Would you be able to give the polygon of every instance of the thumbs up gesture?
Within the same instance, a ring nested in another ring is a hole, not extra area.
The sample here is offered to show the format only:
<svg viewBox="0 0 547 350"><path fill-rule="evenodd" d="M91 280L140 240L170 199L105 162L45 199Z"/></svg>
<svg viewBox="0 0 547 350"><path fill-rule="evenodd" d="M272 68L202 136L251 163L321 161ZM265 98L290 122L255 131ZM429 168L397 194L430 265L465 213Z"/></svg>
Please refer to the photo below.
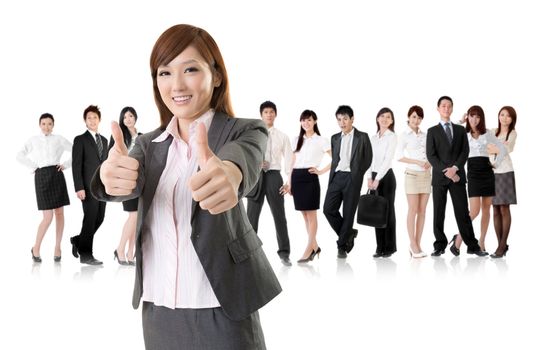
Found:
<svg viewBox="0 0 547 350"><path fill-rule="evenodd" d="M205 125L201 123L197 126L196 139L197 154L200 170L189 179L189 187L192 192L193 199L198 202L201 208L208 211L212 214L218 214L233 208L238 202L238 191L242 178L242 174L238 167L233 163L229 161L223 161L213 154L208 145L208 139Z"/></svg>
<svg viewBox="0 0 547 350"><path fill-rule="evenodd" d="M128 151L124 141L122 132L118 123L112 122L111 126L114 145L110 150L107 158L103 163L100 170L100 178L105 187L106 194L117 196L129 195L136 186L136 181L138 177L138 172L139 164L137 160L128 156Z"/></svg>

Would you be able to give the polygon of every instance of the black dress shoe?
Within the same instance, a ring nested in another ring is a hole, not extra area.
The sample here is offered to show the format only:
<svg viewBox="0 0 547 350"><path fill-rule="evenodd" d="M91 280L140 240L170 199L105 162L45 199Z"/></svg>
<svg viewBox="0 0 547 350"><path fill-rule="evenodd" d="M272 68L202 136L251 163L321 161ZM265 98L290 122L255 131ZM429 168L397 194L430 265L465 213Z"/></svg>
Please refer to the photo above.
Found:
<svg viewBox="0 0 547 350"><path fill-rule="evenodd" d="M396 251L391 251L393 252L384 252L382 255L383 258L388 258L392 256L395 252Z"/></svg>
<svg viewBox="0 0 547 350"><path fill-rule="evenodd" d="M450 246L450 250L454 256L459 256L460 254L460 249L456 247L456 241L457 235L458 234L454 235L451 241L449 242Z"/></svg>
<svg viewBox="0 0 547 350"><path fill-rule="evenodd" d="M342 248L338 248L338 252L337 257L339 259L343 259L347 258L347 252Z"/></svg>
<svg viewBox="0 0 547 350"><path fill-rule="evenodd" d="M479 249L477 250L470 251L469 249L466 254L472 254L476 255L480 257L485 257L489 255L486 251L483 251Z"/></svg>
<svg viewBox="0 0 547 350"><path fill-rule="evenodd" d="M72 255L76 258L80 257L79 256L78 252L78 248L75 242L75 237L71 237L70 240L70 242L72 246Z"/></svg>
<svg viewBox="0 0 547 350"><path fill-rule="evenodd" d="M383 257L384 253L382 252L375 252L377 253L373 254L373 258L379 258Z"/></svg>
<svg viewBox="0 0 547 350"><path fill-rule="evenodd" d="M80 261L82 264L93 265L102 265L103 263L103 262L96 259L92 256L88 256L90 257L80 257Z"/></svg>
<svg viewBox="0 0 547 350"><path fill-rule="evenodd" d="M443 249L435 249L431 254L432 257L438 257L445 253L445 250Z"/></svg>
<svg viewBox="0 0 547 350"><path fill-rule="evenodd" d="M355 229L351 229L351 233L346 245L346 252L348 252L348 253L353 249L354 245L354 241L358 234L358 231Z"/></svg>
<svg viewBox="0 0 547 350"><path fill-rule="evenodd" d="M292 266L292 262L290 261L289 257L287 257L283 256L285 257L280 257L280 260L283 265L288 266Z"/></svg>

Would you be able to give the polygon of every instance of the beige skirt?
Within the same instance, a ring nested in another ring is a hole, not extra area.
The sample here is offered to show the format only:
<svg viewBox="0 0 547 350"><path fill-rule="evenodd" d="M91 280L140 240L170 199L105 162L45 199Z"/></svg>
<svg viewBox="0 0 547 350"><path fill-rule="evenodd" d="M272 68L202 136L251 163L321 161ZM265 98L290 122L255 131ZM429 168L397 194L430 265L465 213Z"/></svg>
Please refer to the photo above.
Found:
<svg viewBox="0 0 547 350"><path fill-rule="evenodd" d="M430 171L421 171L405 170L405 190L406 194L427 194L431 193L431 184L432 180Z"/></svg>

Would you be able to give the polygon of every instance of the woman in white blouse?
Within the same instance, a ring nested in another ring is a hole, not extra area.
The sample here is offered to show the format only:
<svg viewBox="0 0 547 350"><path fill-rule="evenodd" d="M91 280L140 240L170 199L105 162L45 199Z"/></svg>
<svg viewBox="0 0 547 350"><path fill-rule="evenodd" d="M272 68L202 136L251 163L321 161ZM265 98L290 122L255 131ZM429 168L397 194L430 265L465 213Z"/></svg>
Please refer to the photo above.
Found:
<svg viewBox="0 0 547 350"><path fill-rule="evenodd" d="M377 247L373 258L389 257L397 251L396 244L396 220L394 206L396 186L396 180L392 168L392 161L394 157L397 143L397 138L394 132L394 115L390 108L384 107L378 113L376 118L377 132L371 139L373 154L373 159L371 167L367 170L368 186L368 190L376 190L379 195L387 199L389 204L387 226L384 228L376 228L376 235Z"/></svg>
<svg viewBox="0 0 547 350"><path fill-rule="evenodd" d="M504 257L508 249L507 241L511 224L511 219L510 204L517 204L515 180L513 165L510 155L514 148L517 135L515 128L517 118L517 114L514 108L510 106L503 106L498 114L498 128L493 130L494 135L506 146L507 154L503 158L500 165L494 169L496 193L492 201L494 210L494 226L498 242L498 246L495 252L490 256L493 258L499 258ZM495 158L501 158L497 153Z"/></svg>
<svg viewBox="0 0 547 350"><path fill-rule="evenodd" d="M24 148L17 153L17 160L31 169L35 175L35 187L38 209L42 211L43 218L38 227L35 243L31 250L33 262L41 263L40 250L42 241L54 217L56 222L56 241L54 251L54 262L61 262L61 243L64 227L64 213L63 206L70 204L63 170L71 166L71 156L72 144L62 136L52 134L54 123L54 117L48 113L43 113L39 119L39 124L42 134L31 138L26 142ZM70 154L62 164L61 159L64 152Z"/></svg>
<svg viewBox="0 0 547 350"><path fill-rule="evenodd" d="M464 116L469 145L469 153L467 164L468 194L471 220L474 220L481 212L481 231L479 242L481 250L485 251L485 239L490 219L490 209L492 205L492 198L495 194L495 178L492 168L497 168L501 163L506 153L506 149L490 130L487 130L485 124L485 115L483 110L480 106L474 105L467 112ZM450 249L453 254L458 256L460 247L462 242L460 235L455 235L450 243L452 243ZM495 149L498 153L494 165L490 163L489 156Z"/></svg>
<svg viewBox="0 0 547 350"><path fill-rule="evenodd" d="M317 233L317 211L320 207L320 185L318 176L330 170L331 163L330 162L322 169L318 169L325 153L331 154L330 143L328 139L321 137L317 124L317 116L315 112L311 110L304 110L300 117L300 121L301 127L299 136L293 141L293 160L288 182L281 190L282 194L289 193L293 195L295 209L302 212L308 235L308 242L301 259L297 263L306 263L313 260L321 251L316 239Z"/></svg>
<svg viewBox="0 0 547 350"><path fill-rule="evenodd" d="M136 227L137 225L138 203L138 198L134 198L123 202L123 210L128 213L128 217L123 227L118 247L114 252L114 259L117 260L120 265L135 265L134 259ZM119 120L119 125L123 135L124 144L125 144L129 152L132 150L135 144L137 136L141 134L137 132L135 125L138 118L137 111L132 107L128 106L121 109ZM109 149L114 146L114 139L111 137L109 145Z"/></svg>
<svg viewBox="0 0 547 350"><path fill-rule="evenodd" d="M408 110L408 128L400 134L397 149L397 158L399 161L407 164L405 171L405 189L408 204L407 227L410 243L409 251L411 256L415 258L420 258L428 255L422 251L420 244L425 221L426 208L431 191L431 166L426 157L426 133L420 129L420 125L424 117L423 109L419 106L415 105Z"/></svg>

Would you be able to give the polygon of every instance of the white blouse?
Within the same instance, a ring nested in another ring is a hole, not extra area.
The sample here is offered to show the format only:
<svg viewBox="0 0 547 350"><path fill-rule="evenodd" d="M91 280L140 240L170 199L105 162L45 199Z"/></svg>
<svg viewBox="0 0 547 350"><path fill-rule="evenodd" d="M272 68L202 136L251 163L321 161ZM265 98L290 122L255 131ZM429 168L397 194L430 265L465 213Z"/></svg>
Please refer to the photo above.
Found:
<svg viewBox="0 0 547 350"><path fill-rule="evenodd" d="M295 169L305 169L315 167L319 167L324 154L331 149L329 140L326 138L318 135L315 133L310 137L304 136L304 141L300 151L296 152L296 148L298 141L298 136L293 140L292 149L295 153L296 158L293 167Z"/></svg>
<svg viewBox="0 0 547 350"><path fill-rule="evenodd" d="M33 172L38 168L57 165L63 165L65 169L71 167L71 160L72 144L62 136L53 134L46 135L42 134L33 137L29 139L18 153L16 158L21 163L30 168ZM64 152L68 152L68 156L65 161L61 163L61 159Z"/></svg>
<svg viewBox="0 0 547 350"><path fill-rule="evenodd" d="M381 137L378 133L371 137L371 142L373 154L372 166L367 170L366 175L367 179L372 179L372 171L377 173L375 179L380 181L391 168L392 166L392 161L394 157L397 143L397 137L395 133L388 129L384 133Z"/></svg>
<svg viewBox="0 0 547 350"><path fill-rule="evenodd" d="M403 158L407 158L423 162L427 162L426 151L426 145L427 133L418 129L417 133L414 131L409 127L399 135L396 156L397 161ZM411 164L409 163L405 165L407 170L423 172L426 169L416 164Z"/></svg>
<svg viewBox="0 0 547 350"><path fill-rule="evenodd" d="M500 153L495 157L495 161L494 166L496 168L500 165L507 152L504 145L500 142L490 130L487 130L485 134L480 135L478 138L474 138L469 131L467 134L469 145L469 158L478 157L489 157L487 150L487 144L495 144L499 149Z"/></svg>
<svg viewBox="0 0 547 350"><path fill-rule="evenodd" d="M501 164L494 169L494 173L498 173L498 174L510 172L514 171L512 160L509 153L512 153L514 148L517 136L517 132L514 130L512 130L507 140L505 140L505 135L500 135L496 138L505 145L506 152L505 157L502 158ZM492 133L495 135L497 128L496 129L492 129ZM496 158L501 158L499 154Z"/></svg>

